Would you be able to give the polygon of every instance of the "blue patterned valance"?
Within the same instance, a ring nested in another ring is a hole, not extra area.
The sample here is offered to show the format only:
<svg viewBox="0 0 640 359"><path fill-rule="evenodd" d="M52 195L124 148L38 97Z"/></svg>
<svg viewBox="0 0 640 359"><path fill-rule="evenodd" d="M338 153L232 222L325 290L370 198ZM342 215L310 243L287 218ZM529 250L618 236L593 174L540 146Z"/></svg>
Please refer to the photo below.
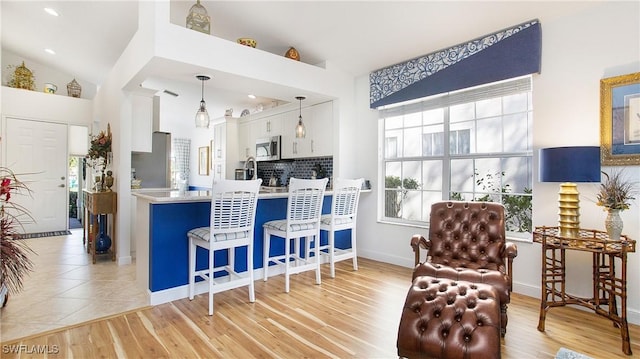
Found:
<svg viewBox="0 0 640 359"><path fill-rule="evenodd" d="M382 106L497 81L533 73L539 73L541 65L541 28L538 20L534 20L458 45L375 71L370 74L370 108Z"/></svg>

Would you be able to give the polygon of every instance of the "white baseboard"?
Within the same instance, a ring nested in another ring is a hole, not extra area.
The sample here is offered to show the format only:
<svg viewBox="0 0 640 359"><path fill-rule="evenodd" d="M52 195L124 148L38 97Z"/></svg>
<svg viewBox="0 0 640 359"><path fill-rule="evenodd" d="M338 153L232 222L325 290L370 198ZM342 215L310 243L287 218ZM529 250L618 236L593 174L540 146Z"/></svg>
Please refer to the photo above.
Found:
<svg viewBox="0 0 640 359"><path fill-rule="evenodd" d="M540 301L541 291L541 287L522 283L514 282L513 285L513 292L531 297L536 298ZM640 325L640 310L627 308L627 322L630 324ZM594 312L588 308L583 307L576 305L569 305L572 307L589 312ZM621 313L621 307L618 307L618 313Z"/></svg>
<svg viewBox="0 0 640 359"><path fill-rule="evenodd" d="M159 291L152 292L147 290L150 305L157 305L181 299L188 298L188 284ZM196 296L208 292L208 285L206 281L200 281L195 284L194 292ZM269 277L279 275L284 273L284 268L280 266L269 266ZM262 268L254 270L254 281L263 280L264 270Z"/></svg>
<svg viewBox="0 0 640 359"><path fill-rule="evenodd" d="M358 257L361 257L373 260L391 264L398 265L403 267L412 268L414 267L413 259L408 259L404 257L389 255L383 252L363 250L358 250Z"/></svg>
<svg viewBox="0 0 640 359"><path fill-rule="evenodd" d="M130 256L122 256L117 258L117 264L120 265L127 265L132 263L132 257Z"/></svg>

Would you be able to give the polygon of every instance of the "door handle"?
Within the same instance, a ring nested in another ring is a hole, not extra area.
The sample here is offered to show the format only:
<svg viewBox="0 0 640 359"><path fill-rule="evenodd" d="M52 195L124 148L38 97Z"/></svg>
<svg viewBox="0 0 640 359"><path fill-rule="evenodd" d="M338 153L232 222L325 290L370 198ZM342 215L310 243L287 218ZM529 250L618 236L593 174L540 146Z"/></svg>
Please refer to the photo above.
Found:
<svg viewBox="0 0 640 359"><path fill-rule="evenodd" d="M63 188L66 186L63 184L61 184L57 187Z"/></svg>
<svg viewBox="0 0 640 359"><path fill-rule="evenodd" d="M63 176L59 179L64 180L65 180L65 177Z"/></svg>

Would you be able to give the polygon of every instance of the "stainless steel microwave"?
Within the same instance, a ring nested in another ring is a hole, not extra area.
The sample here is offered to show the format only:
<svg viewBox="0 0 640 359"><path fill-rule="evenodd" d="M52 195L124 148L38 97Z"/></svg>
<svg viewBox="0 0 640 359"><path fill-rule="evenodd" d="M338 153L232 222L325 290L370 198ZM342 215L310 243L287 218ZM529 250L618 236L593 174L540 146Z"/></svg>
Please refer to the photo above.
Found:
<svg viewBox="0 0 640 359"><path fill-rule="evenodd" d="M272 137L257 139L256 142L256 161L266 161L279 160L281 157L281 136L272 136Z"/></svg>

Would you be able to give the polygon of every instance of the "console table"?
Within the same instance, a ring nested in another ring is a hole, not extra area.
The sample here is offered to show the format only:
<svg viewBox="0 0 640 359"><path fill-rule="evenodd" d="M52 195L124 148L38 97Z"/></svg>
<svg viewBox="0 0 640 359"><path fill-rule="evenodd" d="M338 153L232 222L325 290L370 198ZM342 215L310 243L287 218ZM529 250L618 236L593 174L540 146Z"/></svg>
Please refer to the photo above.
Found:
<svg viewBox="0 0 640 359"><path fill-rule="evenodd" d="M116 245L116 219L115 215L117 207L117 196L116 192L109 191L103 192L98 192L84 189L83 192L83 200L85 211L83 230L83 242L87 247L87 253L92 253L92 260L95 265L96 261L96 256L100 254L111 254L112 261L115 261ZM95 244L98 231L97 215L106 215L108 220L109 215L111 215L112 223L110 234L112 240L112 244L109 250L104 253L97 253Z"/></svg>
<svg viewBox="0 0 640 359"><path fill-rule="evenodd" d="M578 238L569 238L560 236L558 227L543 227L535 227L533 234L533 241L542 245L542 284L541 303L538 330L544 332L546 312L552 307L564 306L568 304L574 304L589 308L596 313L609 319L620 329L622 341L622 351L628 355L632 355L627 319L627 253L635 251L636 241L630 239L623 234L619 240L610 240L606 232L596 230L580 229ZM593 298L583 298L567 294L565 284L566 250L572 250L592 253L593 265L592 271L593 287ZM616 260L620 263L619 277L615 270ZM618 313L617 301L619 297L621 313Z"/></svg>

